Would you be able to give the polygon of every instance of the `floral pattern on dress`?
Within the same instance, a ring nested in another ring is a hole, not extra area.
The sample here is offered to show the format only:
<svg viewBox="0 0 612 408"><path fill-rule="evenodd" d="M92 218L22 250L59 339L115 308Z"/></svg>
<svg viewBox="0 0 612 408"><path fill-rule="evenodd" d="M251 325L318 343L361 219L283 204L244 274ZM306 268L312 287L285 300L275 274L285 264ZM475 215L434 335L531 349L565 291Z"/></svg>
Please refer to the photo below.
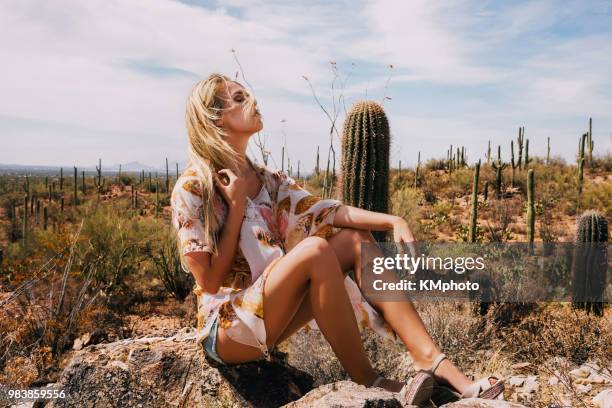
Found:
<svg viewBox="0 0 612 408"><path fill-rule="evenodd" d="M258 347L269 358L264 322L263 289L267 276L281 257L306 237L317 236L327 239L339 230L333 226L334 213L343 203L333 199L322 199L311 194L283 172L273 171L249 160L262 182L260 193L253 199L248 198L241 229L236 257L231 269L216 294L206 293L196 282L194 289L197 299L197 337L200 342L205 340L215 319L219 317L219 326L225 329L228 336L238 342ZM178 179L171 196L172 220L183 254L198 251L212 252L209 242L205 242L202 213L202 186L194 169L189 165ZM384 337L395 338L395 333L363 296L358 285L347 275L344 282L360 329L368 327ZM218 192L213 199L213 206L217 224L215 234L217 238L228 212L227 206ZM313 319L308 326L316 329L316 323Z"/></svg>

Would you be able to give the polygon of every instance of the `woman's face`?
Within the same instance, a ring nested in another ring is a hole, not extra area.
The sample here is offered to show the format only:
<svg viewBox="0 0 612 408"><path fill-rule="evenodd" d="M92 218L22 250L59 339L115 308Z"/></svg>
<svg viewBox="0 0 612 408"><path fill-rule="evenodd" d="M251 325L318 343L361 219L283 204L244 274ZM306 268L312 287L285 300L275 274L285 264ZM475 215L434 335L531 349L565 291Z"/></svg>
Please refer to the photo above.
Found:
<svg viewBox="0 0 612 408"><path fill-rule="evenodd" d="M229 80L226 87L220 96L224 99L225 108L221 118L220 125L231 135L241 135L250 136L263 128L263 124L261 115L254 100L250 108L248 103L250 95L248 91L238 83Z"/></svg>

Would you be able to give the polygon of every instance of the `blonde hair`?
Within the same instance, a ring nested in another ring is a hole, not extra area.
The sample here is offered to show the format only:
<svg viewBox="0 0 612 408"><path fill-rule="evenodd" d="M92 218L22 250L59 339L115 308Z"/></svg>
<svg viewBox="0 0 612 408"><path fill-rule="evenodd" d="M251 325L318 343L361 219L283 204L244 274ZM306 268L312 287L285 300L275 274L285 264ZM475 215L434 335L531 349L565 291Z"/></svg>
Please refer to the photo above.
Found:
<svg viewBox="0 0 612 408"><path fill-rule="evenodd" d="M228 89L228 82L239 83L222 74L212 73L209 77L199 81L192 89L187 99L185 118L188 136L188 165L192 165L201 183L202 203L202 214L205 242L211 246L214 254L217 254L217 238L214 233L219 223L214 214L213 201L215 190L213 180L213 173L223 168L227 168L237 173L244 160L227 141L227 134L223 128L214 123L221 118L229 101L223 97L223 91ZM256 101L246 89L243 112L245 118L253 114L256 108ZM179 249L182 268L186 271L189 270L182 254L183 250Z"/></svg>

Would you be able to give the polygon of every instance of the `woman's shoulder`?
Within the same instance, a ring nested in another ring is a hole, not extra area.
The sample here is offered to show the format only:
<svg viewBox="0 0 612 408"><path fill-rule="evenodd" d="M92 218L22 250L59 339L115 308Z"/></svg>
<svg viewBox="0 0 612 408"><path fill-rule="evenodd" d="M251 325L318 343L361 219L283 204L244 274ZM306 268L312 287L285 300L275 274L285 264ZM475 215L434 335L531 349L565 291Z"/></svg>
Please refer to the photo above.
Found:
<svg viewBox="0 0 612 408"><path fill-rule="evenodd" d="M183 172L177 179L175 184L173 188L171 196L174 198L178 197L179 195L184 196L186 192L194 196L202 198L202 183L195 170L191 168L186 168Z"/></svg>

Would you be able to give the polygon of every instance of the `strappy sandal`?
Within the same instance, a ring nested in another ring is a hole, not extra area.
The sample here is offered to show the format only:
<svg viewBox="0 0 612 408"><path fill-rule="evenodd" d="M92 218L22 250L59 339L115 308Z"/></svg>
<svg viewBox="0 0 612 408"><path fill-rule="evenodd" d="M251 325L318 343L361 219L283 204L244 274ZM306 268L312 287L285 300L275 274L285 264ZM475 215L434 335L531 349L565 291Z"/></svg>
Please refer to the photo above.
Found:
<svg viewBox="0 0 612 408"><path fill-rule="evenodd" d="M461 396L461 398L474 398L503 400L503 392L505 388L503 377L489 376L488 377L484 377L474 382ZM489 383L491 379L498 380L493 384Z"/></svg>
<svg viewBox="0 0 612 408"><path fill-rule="evenodd" d="M432 394L434 383L433 377L424 371L419 371L403 386L399 393L398 398L402 405L413 405L420 406L429 402ZM376 388L384 378L382 376L378 376L371 386Z"/></svg>
<svg viewBox="0 0 612 408"><path fill-rule="evenodd" d="M476 381L461 394L453 387L449 384L442 384L435 380L435 372L440 363L447 358L444 353L440 353L435 359L431 369L426 371L434 380L434 395L434 402L439 405L438 402L451 402L452 399L456 400L464 398L473 398L490 399L503 400L503 392L505 388L503 378L494 376L484 377ZM497 380L494 384L489 383L491 378ZM444 401L440 401L441 397Z"/></svg>

